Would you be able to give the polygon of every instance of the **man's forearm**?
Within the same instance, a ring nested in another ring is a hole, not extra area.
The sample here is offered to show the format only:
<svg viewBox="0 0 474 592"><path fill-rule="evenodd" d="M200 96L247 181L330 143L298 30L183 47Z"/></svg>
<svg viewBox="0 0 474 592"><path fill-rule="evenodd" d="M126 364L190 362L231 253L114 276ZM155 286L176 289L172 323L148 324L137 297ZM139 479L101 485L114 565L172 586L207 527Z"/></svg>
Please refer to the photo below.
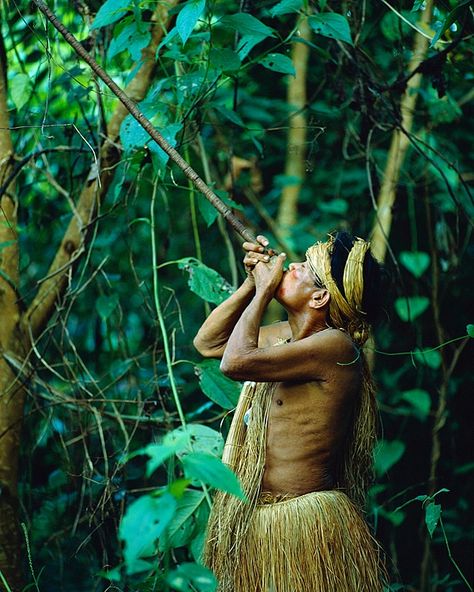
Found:
<svg viewBox="0 0 474 592"><path fill-rule="evenodd" d="M232 332L242 313L246 308L254 296L255 290L254 282L248 277L239 288L226 300L212 311L199 330L193 342L194 345L201 354L208 357L221 357Z"/></svg>

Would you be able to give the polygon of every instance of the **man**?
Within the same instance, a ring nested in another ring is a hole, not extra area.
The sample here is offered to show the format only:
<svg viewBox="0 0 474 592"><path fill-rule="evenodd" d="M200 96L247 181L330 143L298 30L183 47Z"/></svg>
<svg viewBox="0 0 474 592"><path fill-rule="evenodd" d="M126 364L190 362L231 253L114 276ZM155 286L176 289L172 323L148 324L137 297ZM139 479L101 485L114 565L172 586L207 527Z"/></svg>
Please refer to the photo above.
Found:
<svg viewBox="0 0 474 592"><path fill-rule="evenodd" d="M221 592L382 592L383 575L378 548L361 516L366 489L371 476L372 455L375 438L375 402L370 373L360 348L367 339L371 322L377 314L380 291L380 268L369 252L369 243L340 232L326 243L318 243L307 250L305 263L290 263L288 271L283 270L285 254L271 258L263 251L269 241L259 236L257 244L244 243L247 278L235 293L212 312L197 334L194 343L201 355L222 359L221 370L227 376L245 383L226 444L223 459L239 476L247 496L247 503L225 493L217 493L209 524L205 561L215 571ZM260 324L271 298L276 298L288 312L288 321L264 327Z"/></svg>

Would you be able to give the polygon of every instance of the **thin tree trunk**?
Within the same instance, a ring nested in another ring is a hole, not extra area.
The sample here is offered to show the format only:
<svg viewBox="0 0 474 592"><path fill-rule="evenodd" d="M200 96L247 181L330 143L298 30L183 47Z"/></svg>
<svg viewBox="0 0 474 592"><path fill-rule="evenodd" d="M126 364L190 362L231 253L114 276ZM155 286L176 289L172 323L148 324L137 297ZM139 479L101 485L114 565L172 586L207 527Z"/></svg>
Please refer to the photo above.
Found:
<svg viewBox="0 0 474 592"><path fill-rule="evenodd" d="M415 106L422 77L422 73L416 73L408 82L400 104L401 120L401 127L404 131L397 127L393 133L377 202L376 218L372 232L372 251L375 257L382 263L385 259L389 236L391 231L393 206L396 198L396 189L409 144L408 134L411 132L413 123ZM415 37L412 57L409 64L409 72L414 71L426 57L429 44L429 39L416 32ZM421 29L430 24L433 8L433 0L428 0L425 9L422 13L420 25Z"/></svg>
<svg viewBox="0 0 474 592"><path fill-rule="evenodd" d="M0 244L8 243L0 249L0 569L13 592L19 591L22 587L21 534L18 517L18 464L25 391L19 376L6 362L3 351L21 363L29 352L30 339L35 339L47 325L65 291L75 263L84 250L89 228L99 205L106 194L121 156L116 144L121 124L128 112L119 102L109 121L107 137L100 151L99 170L93 166L81 193L69 224L45 280L27 311L21 315L18 291L19 279L19 257L16 236L17 210L12 186L1 199L0 220ZM180 0L170 0L156 8L151 42L144 54L144 63L126 90L136 102L143 99L152 81L156 49L164 34L169 11ZM2 71L0 62L0 185L10 172L13 153L6 101L6 73Z"/></svg>
<svg viewBox="0 0 474 592"><path fill-rule="evenodd" d="M282 233L282 237L285 241L291 236L291 228L297 223L297 212L298 200L305 173L307 127L306 112L306 78L309 53L309 46L303 41L309 41L311 33L307 17L302 17L298 25L299 35L303 42L299 41L292 42L291 56L296 73L295 77L289 77L287 96L287 102L290 108L295 109L295 114L290 117L285 168L285 176L293 177L294 181L284 186L279 206L277 221Z"/></svg>

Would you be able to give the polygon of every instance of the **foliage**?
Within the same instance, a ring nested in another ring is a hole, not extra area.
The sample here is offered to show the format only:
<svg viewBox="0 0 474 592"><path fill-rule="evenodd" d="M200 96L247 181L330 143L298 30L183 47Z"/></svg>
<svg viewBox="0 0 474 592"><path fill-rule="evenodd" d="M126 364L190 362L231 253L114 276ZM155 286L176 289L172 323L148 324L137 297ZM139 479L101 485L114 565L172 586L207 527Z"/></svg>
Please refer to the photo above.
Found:
<svg viewBox="0 0 474 592"><path fill-rule="evenodd" d="M243 278L239 241L131 116L125 118L117 141L121 154L108 195L90 225L90 237L55 316L28 359L28 399L23 436L21 485L22 517L28 530L32 561L40 590L102 590L110 582L119 589L213 592L215 576L199 564L212 487L242 496L238 480L218 458L239 388L219 373L217 360L200 360L191 342L206 313L205 303L220 304ZM139 108L218 190L246 224L267 234L275 246L300 253L335 227L351 227L359 236L368 235L376 216L373 208L406 80L414 28L424 3L402 2L395 13L384 4L292 1L253 3L244 11L239 3L190 0L177 5L156 53L155 79ZM472 22L469 2L436 2L430 38L429 62L420 88L410 149L400 182L387 267L394 281L385 301L386 320L376 332L376 374L383 430L375 461L377 480L371 491L368 515L391 558L389 568L394 580L419 589L425 542L418 540L420 523L428 532L429 561L435 564L429 585L448 592L467 589L473 540L465 527L472 505L470 445L468 340L474 333L468 312L471 264L472 164ZM16 153L22 159L17 178L23 301L27 304L45 275L97 155L106 124L116 100L28 3L2 4L1 30L7 53L10 121ZM136 75L148 44L154 1L86 0L74 7L57 2L58 16L123 88ZM309 44L307 177L299 201L299 220L285 246L264 221L275 220L283 187L292 181L283 174L288 122L294 112L286 99L286 85L295 72L290 45L299 42L297 18L307 18L315 36ZM231 156L242 156L256 166L232 178ZM441 490L434 494L433 475Z"/></svg>

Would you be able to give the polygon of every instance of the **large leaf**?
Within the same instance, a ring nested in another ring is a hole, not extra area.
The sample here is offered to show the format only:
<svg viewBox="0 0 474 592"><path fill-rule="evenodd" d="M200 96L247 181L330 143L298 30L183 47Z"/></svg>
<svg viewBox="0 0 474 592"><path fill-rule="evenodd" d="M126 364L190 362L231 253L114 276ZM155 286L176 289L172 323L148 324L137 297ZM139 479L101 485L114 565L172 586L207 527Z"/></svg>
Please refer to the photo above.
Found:
<svg viewBox="0 0 474 592"><path fill-rule="evenodd" d="M195 366L199 377L200 387L207 397L223 408L228 410L232 409L237 405L240 389L240 384L230 379L223 375L219 368L220 363L216 360L206 360Z"/></svg>
<svg viewBox="0 0 474 592"><path fill-rule="evenodd" d="M397 440L388 441L382 440L378 445L375 452L375 469L378 475L380 476L384 474L394 465L400 460L403 455L406 448L404 442Z"/></svg>
<svg viewBox="0 0 474 592"><path fill-rule="evenodd" d="M258 62L263 66L268 69L274 71L295 76L296 72L292 61L289 57L282 54L274 53L270 53Z"/></svg>
<svg viewBox="0 0 474 592"><path fill-rule="evenodd" d="M149 495L142 496L129 505L119 526L119 537L124 543L124 556L127 573L132 574L149 569L150 565L143 560L155 554L157 541L173 518L177 505L174 497L167 493L160 497Z"/></svg>
<svg viewBox="0 0 474 592"><path fill-rule="evenodd" d="M186 270L189 274L188 285L192 291L206 301L216 304L220 304L225 300L233 293L233 289L230 285L219 273L205 265L195 258L185 258L178 261L178 268Z"/></svg>
<svg viewBox="0 0 474 592"><path fill-rule="evenodd" d="M324 12L320 14L311 16L308 18L308 22L311 27L316 33L326 37L343 41L353 46L349 24L346 18L340 14Z"/></svg>
<svg viewBox="0 0 474 592"><path fill-rule="evenodd" d="M177 507L174 516L167 529L167 536L160 545L160 549L164 550L168 548L176 548L186 544L193 533L196 522L196 515L197 511L205 499L205 495L203 491L198 490L188 489L177 503Z"/></svg>
<svg viewBox="0 0 474 592"><path fill-rule="evenodd" d="M473 4L474 0L462 0L450 11L444 20L440 25L437 32L434 36L429 47L433 47L441 37L448 29L464 12L468 10L469 6Z"/></svg>
<svg viewBox="0 0 474 592"><path fill-rule="evenodd" d="M212 66L224 72L233 72L239 69L241 65L241 61L239 55L234 51L228 48L212 48L209 53L209 60Z"/></svg>
<svg viewBox="0 0 474 592"><path fill-rule="evenodd" d="M429 394L427 391L420 389L411 389L413 390L406 391L401 394L401 400L405 401L410 404L416 417L421 420L425 420L428 416L431 408L431 399Z"/></svg>
<svg viewBox="0 0 474 592"><path fill-rule="evenodd" d="M272 29L253 16L247 13L239 13L232 15L224 16L219 22L224 26L233 29L238 32L241 37L239 43L237 50L241 59L246 57L253 47L268 37L274 37L275 33Z"/></svg>
<svg viewBox="0 0 474 592"><path fill-rule="evenodd" d="M408 271L417 278L421 277L426 270L429 266L430 262L430 258L429 254L421 251L415 251L409 252L405 251L400 253L400 261Z"/></svg>
<svg viewBox="0 0 474 592"><path fill-rule="evenodd" d="M245 499L245 495L235 474L219 459L212 455L197 452L188 454L182 458L182 462L186 477L191 478L232 494L242 499Z"/></svg>
<svg viewBox="0 0 474 592"><path fill-rule="evenodd" d="M427 309L429 305L429 298L422 296L415 296L411 297L403 297L395 299L395 309L400 318L405 322L409 322L413 321Z"/></svg>
<svg viewBox="0 0 474 592"><path fill-rule="evenodd" d="M9 82L11 92L11 96L16 108L18 111L27 103L31 93L32 87L30 76L26 74L21 73L15 75Z"/></svg>
<svg viewBox="0 0 474 592"><path fill-rule="evenodd" d="M175 442L180 443L185 435L188 443L188 449L197 452L203 452L215 455L220 457L224 444L223 436L217 431L207 426L199 424L194 424L190 423L185 427L181 426L166 435L163 442L168 445L174 445ZM178 450L177 454L179 454L184 450Z"/></svg>
<svg viewBox="0 0 474 592"><path fill-rule="evenodd" d="M211 570L197 563L182 563L178 568L168 574L166 581L175 590L179 592L214 592L217 588L217 581Z"/></svg>
<svg viewBox="0 0 474 592"><path fill-rule="evenodd" d="M198 20L204 11L206 0L189 0L184 6L177 16L176 27L183 44L184 45L188 39Z"/></svg>
<svg viewBox="0 0 474 592"><path fill-rule="evenodd" d="M113 57L127 48L133 60L137 61L141 59L141 52L148 45L151 38L151 33L147 30L143 30L134 19L131 22L126 24L118 34L117 36L112 39L108 51L109 58Z"/></svg>
<svg viewBox="0 0 474 592"><path fill-rule="evenodd" d="M120 19L128 10L132 0L106 0L106 2L100 7L92 24L91 29L95 29L109 25Z"/></svg>

